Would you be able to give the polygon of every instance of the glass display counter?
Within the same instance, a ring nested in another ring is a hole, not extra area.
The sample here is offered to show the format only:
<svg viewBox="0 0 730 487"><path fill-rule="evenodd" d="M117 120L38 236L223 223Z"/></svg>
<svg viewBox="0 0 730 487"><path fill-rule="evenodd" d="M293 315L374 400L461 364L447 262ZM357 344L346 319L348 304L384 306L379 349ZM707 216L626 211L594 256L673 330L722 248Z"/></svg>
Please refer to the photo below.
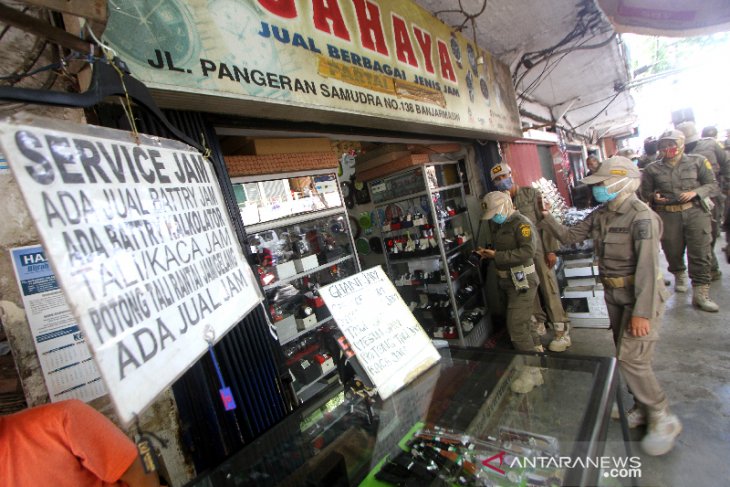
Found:
<svg viewBox="0 0 730 487"><path fill-rule="evenodd" d="M589 462L560 463L559 458L586 459L599 457L602 453L612 402L617 391L616 359L600 357L558 357L468 349L443 349L441 361L386 401L374 400L359 390L332 386L315 397L308 406L294 412L284 421L213 470L190 483L188 487L282 485L341 486L435 485L515 486L596 485L600 471ZM526 367L539 367L544 382L527 393L516 393L512 385Z"/></svg>

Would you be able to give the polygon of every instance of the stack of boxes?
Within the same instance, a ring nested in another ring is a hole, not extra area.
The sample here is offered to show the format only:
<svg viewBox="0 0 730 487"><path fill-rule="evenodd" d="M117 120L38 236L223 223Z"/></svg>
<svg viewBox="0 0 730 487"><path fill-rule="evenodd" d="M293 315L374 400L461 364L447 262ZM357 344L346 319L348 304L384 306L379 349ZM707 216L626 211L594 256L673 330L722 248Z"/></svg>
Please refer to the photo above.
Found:
<svg viewBox="0 0 730 487"><path fill-rule="evenodd" d="M563 290L562 298L563 306L568 315L572 326L577 327L609 328L609 319L605 302L603 286L598 278L598 268L590 257L568 260L564 260L563 270L567 285Z"/></svg>

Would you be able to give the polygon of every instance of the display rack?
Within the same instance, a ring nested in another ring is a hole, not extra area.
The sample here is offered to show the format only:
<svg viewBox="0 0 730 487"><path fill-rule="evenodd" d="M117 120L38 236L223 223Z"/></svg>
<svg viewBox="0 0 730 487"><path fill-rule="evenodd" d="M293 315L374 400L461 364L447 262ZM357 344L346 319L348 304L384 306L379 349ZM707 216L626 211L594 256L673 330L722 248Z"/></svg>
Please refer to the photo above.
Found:
<svg viewBox="0 0 730 487"><path fill-rule="evenodd" d="M334 351L327 348L325 336L336 324L316 291L319 287L359 272L360 266L355 254L351 228L335 170L319 170L302 173L231 178L246 232L249 247L254 259L254 267L267 298L270 319L277 333L285 361L300 401L306 401L335 379Z"/></svg>
<svg viewBox="0 0 730 487"><path fill-rule="evenodd" d="M450 345L479 346L486 340L488 331L488 316L480 273L467 259L475 248L474 235L466 205L466 198L458 164L454 162L430 163L409 169L369 182L370 195L375 206L388 274L420 323L431 338L447 340Z"/></svg>

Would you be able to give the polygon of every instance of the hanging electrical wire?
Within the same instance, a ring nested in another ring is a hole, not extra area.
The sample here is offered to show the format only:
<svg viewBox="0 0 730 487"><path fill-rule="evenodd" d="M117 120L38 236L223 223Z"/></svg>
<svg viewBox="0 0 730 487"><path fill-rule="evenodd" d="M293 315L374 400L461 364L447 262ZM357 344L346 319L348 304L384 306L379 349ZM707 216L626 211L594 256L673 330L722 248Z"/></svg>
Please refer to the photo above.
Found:
<svg viewBox="0 0 730 487"><path fill-rule="evenodd" d="M578 10L576 23L572 30L553 46L537 51L527 52L521 57L513 75L513 84L517 89L526 76L533 68L555 56L563 53L567 54L576 50L579 46L583 49L592 49L601 47L611 41L613 37L595 45L585 46L580 46L582 40L587 34L591 34L591 38L606 32L612 31L611 27L604 19L601 13L596 7L592 0L583 0L578 5ZM570 43L576 43L570 47Z"/></svg>
<svg viewBox="0 0 730 487"><path fill-rule="evenodd" d="M471 23L471 26L474 33L474 40L475 48L477 47L476 42L476 35L475 20L486 10L487 0L482 0L482 7L475 13L468 13L464 8L462 2L464 0L458 0L459 8L457 9L446 9L433 12L433 15L437 17L441 14L448 13L454 13L462 15L464 18L459 25L452 26L455 31L460 32L464 29L467 23Z"/></svg>
<svg viewBox="0 0 730 487"><path fill-rule="evenodd" d="M22 63L9 74L0 75L0 82L5 86L14 86L22 80L36 75L42 72L49 71L49 75L41 85L41 89L47 89L51 87L57 78L57 74L53 69L60 69L61 66L57 66L60 58L60 56L57 46L40 37L36 37L33 46L28 54L24 56ZM44 54L50 47L50 56L53 62L50 64L37 69L33 69ZM45 20L52 25L52 14L46 9L40 9L37 15L39 19ZM0 40L4 37L11 26L7 25L0 33ZM30 10L26 7L20 11L24 13Z"/></svg>
<svg viewBox="0 0 730 487"><path fill-rule="evenodd" d="M518 94L518 98L521 98L519 105L521 107L526 99L549 77L563 59L573 52L580 50L600 48L611 42L615 37L615 32L610 38L597 44L586 46L585 44L597 36L595 35L584 40L572 48L557 51L545 60L545 66L542 71L522 92ZM553 58L558 55L561 57L549 64L549 59Z"/></svg>
<svg viewBox="0 0 730 487"><path fill-rule="evenodd" d="M593 121L601 115L623 92L619 91L613 96L607 104L596 113L596 115L585 121L579 124L571 127L575 130Z"/></svg>

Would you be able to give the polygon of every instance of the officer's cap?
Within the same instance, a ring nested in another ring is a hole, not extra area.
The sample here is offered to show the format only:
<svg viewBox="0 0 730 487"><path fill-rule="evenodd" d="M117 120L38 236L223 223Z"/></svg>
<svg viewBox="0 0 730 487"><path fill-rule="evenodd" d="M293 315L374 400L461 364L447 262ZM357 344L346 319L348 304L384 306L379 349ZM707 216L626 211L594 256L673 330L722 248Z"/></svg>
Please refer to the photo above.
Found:
<svg viewBox="0 0 730 487"><path fill-rule="evenodd" d="M678 130L667 130L659 137L659 141L666 140L674 140L678 145L684 145L685 139L684 133Z"/></svg>
<svg viewBox="0 0 730 487"><path fill-rule="evenodd" d="M509 165L505 163L501 163L492 167L490 171L491 180L494 181L495 178L502 175L507 175L507 176L511 175L511 169Z"/></svg>
<svg viewBox="0 0 730 487"><path fill-rule="evenodd" d="M588 185L597 184L612 178L621 178L625 177L634 178L640 178L641 174L635 163L626 157L619 156L615 156L608 159L604 160L598 170L593 174L582 179L581 182Z"/></svg>
<svg viewBox="0 0 730 487"><path fill-rule="evenodd" d="M627 148L619 151L618 151L617 155L628 158L628 159L632 159L637 156L636 152L631 148Z"/></svg>
<svg viewBox="0 0 730 487"><path fill-rule="evenodd" d="M507 209L511 209L511 197L506 192L498 191L493 191L484 196L482 202L482 206L485 211L482 216L482 220L488 220L492 218L504 208Z"/></svg>
<svg viewBox="0 0 730 487"><path fill-rule="evenodd" d="M685 139L685 143L689 144L697 141L701 138L697 130L695 123L690 121L686 121L677 125L676 128L684 134Z"/></svg>

